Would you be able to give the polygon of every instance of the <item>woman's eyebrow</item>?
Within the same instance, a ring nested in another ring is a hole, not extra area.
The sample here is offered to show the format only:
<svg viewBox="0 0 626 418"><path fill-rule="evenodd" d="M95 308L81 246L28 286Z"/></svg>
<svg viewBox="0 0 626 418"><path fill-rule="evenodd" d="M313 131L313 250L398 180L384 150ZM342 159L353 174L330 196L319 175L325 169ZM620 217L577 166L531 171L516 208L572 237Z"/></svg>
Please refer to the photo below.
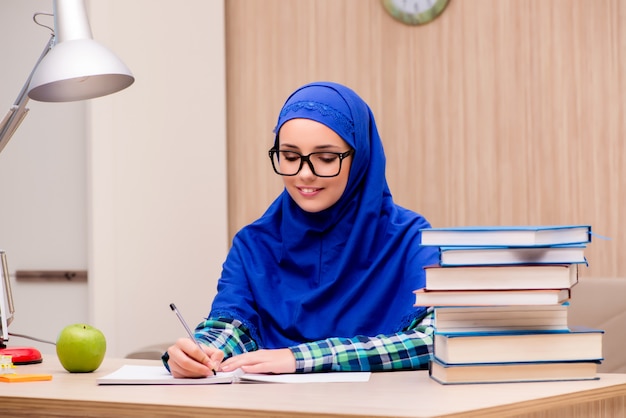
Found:
<svg viewBox="0 0 626 418"><path fill-rule="evenodd" d="M342 148L341 145L335 144L324 144L322 145L318 145L312 148L317 151L332 150L337 150ZM282 143L281 141L280 147L281 149L286 148L292 149L295 150L300 150L300 147L296 145L288 143Z"/></svg>
<svg viewBox="0 0 626 418"><path fill-rule="evenodd" d="M331 144L324 144L326 145L320 145L313 148L317 150L338 149L341 148L341 145Z"/></svg>
<svg viewBox="0 0 626 418"><path fill-rule="evenodd" d="M295 145L288 143L281 142L280 144L280 148L287 147L285 148L299 149L299 147Z"/></svg>

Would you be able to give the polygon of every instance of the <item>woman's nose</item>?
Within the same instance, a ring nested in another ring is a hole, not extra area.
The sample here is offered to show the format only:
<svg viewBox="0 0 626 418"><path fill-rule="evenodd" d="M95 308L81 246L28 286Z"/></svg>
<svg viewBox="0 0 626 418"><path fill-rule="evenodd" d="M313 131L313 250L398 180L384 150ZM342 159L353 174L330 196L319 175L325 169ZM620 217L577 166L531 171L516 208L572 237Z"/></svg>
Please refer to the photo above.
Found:
<svg viewBox="0 0 626 418"><path fill-rule="evenodd" d="M315 177L314 170L310 161L311 160L305 160L299 173L298 174L303 177L309 178L310 177Z"/></svg>

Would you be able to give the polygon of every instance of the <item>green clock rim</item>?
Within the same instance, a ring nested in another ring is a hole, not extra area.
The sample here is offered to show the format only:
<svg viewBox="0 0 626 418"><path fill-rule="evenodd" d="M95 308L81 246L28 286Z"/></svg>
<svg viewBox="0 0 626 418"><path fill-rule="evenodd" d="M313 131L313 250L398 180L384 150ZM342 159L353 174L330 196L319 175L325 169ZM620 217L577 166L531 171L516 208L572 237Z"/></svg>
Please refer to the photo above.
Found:
<svg viewBox="0 0 626 418"><path fill-rule="evenodd" d="M432 8L422 13L414 14L407 13L397 9L391 0L382 0L383 6L392 17L397 20L408 25L414 26L415 25L423 25L432 21L439 17L448 5L450 0L438 0Z"/></svg>

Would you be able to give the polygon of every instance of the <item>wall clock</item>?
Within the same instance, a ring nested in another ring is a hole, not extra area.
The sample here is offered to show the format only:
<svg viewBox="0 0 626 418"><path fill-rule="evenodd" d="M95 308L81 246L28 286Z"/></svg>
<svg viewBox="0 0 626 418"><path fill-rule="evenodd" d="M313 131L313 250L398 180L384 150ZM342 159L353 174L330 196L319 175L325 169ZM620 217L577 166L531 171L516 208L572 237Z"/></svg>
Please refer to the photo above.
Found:
<svg viewBox="0 0 626 418"><path fill-rule="evenodd" d="M384 9L395 19L408 25L423 25L433 20L443 12L450 0L381 0Z"/></svg>

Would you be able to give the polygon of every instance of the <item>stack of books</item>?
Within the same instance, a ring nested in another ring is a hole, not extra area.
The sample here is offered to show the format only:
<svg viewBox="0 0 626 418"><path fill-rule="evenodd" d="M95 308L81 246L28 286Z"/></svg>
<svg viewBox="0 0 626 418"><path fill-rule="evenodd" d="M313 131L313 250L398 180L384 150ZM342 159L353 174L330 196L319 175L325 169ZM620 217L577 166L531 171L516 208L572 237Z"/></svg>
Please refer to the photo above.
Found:
<svg viewBox="0 0 626 418"><path fill-rule="evenodd" d="M435 228L422 230L422 245L439 247L439 263L425 268L426 288L415 290L415 306L433 306L435 310L433 354L429 373L433 379L443 384L454 384L597 379L597 367L602 359L602 330L569 327L567 317L568 302L572 289L578 281L578 267L586 264L584 251L591 238L591 227L586 225L561 226L485 227Z"/></svg>

